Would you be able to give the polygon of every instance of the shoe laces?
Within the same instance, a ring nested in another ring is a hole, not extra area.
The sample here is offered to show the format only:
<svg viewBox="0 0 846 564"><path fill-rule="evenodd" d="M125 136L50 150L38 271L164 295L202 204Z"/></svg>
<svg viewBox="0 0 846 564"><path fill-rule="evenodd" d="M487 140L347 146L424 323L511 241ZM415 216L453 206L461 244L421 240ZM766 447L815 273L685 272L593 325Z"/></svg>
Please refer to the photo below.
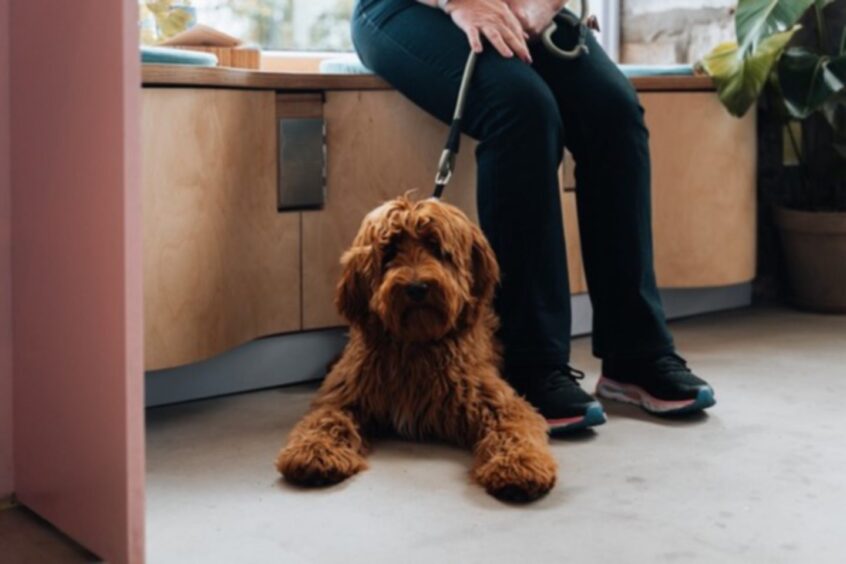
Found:
<svg viewBox="0 0 846 564"><path fill-rule="evenodd" d="M562 367L552 372L546 380L546 385L547 391L554 391L574 387L580 387L579 381L585 379L585 373L568 365Z"/></svg>
<svg viewBox="0 0 846 564"><path fill-rule="evenodd" d="M689 372L690 370L687 365L687 361L682 357L676 353L669 353L671 354L664 355L656 359L655 364L656 367L659 371L671 373L676 372Z"/></svg>

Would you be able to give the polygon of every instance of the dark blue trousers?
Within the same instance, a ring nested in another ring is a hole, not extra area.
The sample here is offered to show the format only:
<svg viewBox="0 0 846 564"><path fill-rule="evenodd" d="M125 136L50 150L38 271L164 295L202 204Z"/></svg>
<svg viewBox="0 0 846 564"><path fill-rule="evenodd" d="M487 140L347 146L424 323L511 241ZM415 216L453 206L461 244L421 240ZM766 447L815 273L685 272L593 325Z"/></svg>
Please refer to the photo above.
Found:
<svg viewBox="0 0 846 564"><path fill-rule="evenodd" d="M642 108L630 83L589 33L590 54L569 62L552 57L540 44L532 48L533 65L499 56L489 44L477 63L464 120L465 133L479 141L477 152L478 179L477 194L479 221L495 252L503 273L496 299L507 366L561 365L569 362L571 321L570 297L557 172L566 146L576 160L577 204L584 264L593 308L593 351L599 358L649 356L673 350L654 276L650 208L650 155ZM465 36L442 11L408 0L359 0L352 23L353 41L362 61L420 107L444 122L450 121L469 46ZM562 27L555 39L560 46L573 45L577 33Z"/></svg>

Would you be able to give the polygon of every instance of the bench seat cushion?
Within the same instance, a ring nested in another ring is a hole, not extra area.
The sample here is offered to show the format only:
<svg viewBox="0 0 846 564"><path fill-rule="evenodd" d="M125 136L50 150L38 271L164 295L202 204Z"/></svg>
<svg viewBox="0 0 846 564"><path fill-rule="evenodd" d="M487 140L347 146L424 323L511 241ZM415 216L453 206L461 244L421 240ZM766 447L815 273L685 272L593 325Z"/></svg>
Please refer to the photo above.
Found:
<svg viewBox="0 0 846 564"><path fill-rule="evenodd" d="M147 64L174 64L194 66L212 67L217 66L218 60L215 54L189 50L161 47L141 46L141 62Z"/></svg>

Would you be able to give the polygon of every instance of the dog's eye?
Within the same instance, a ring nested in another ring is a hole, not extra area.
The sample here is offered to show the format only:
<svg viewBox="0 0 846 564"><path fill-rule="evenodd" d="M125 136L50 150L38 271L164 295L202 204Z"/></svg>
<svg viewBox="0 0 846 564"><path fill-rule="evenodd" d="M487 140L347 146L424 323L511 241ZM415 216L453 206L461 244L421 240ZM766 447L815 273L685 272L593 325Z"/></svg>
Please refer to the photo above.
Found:
<svg viewBox="0 0 846 564"><path fill-rule="evenodd" d="M424 239L424 244L429 251L432 255L439 259L445 259L445 254L437 238L431 236Z"/></svg>
<svg viewBox="0 0 846 564"><path fill-rule="evenodd" d="M397 243L393 241L387 245L383 248L382 255L382 264L383 268L387 266L390 262L396 258L398 252L398 248Z"/></svg>

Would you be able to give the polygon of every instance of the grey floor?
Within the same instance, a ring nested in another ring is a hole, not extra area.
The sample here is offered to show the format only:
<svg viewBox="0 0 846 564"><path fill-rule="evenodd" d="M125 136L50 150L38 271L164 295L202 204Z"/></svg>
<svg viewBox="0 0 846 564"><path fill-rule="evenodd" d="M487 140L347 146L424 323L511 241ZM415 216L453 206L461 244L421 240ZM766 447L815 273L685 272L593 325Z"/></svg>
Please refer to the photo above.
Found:
<svg viewBox="0 0 846 564"><path fill-rule="evenodd" d="M315 387L298 386L148 410L148 561L152 563L384 563L527 563L568 562L838 563L846 561L846 317L818 316L783 310L745 310L673 323L676 340L693 367L716 387L719 404L709 415L680 420L653 419L628 408L609 408L610 420L594 434L552 443L561 467L558 487L542 501L522 508L499 503L468 481L469 454L446 446L387 441L376 444L368 471L342 485L319 491L294 490L277 479L271 462L288 431L306 409ZM588 371L587 387L592 390L599 366L589 353L589 339L575 341L574 363Z"/></svg>
<svg viewBox="0 0 846 564"><path fill-rule="evenodd" d="M24 507L10 505L0 499L0 564L78 564L99 562L97 558L42 519Z"/></svg>

